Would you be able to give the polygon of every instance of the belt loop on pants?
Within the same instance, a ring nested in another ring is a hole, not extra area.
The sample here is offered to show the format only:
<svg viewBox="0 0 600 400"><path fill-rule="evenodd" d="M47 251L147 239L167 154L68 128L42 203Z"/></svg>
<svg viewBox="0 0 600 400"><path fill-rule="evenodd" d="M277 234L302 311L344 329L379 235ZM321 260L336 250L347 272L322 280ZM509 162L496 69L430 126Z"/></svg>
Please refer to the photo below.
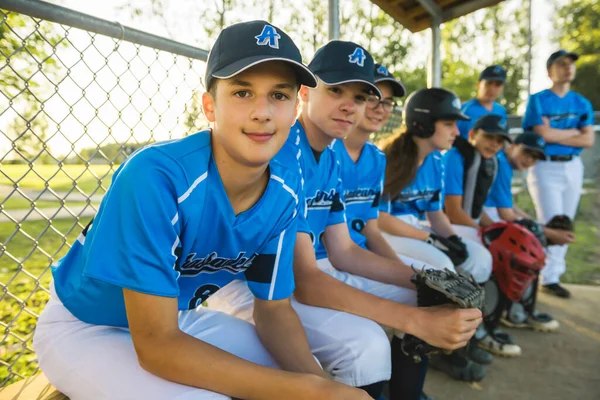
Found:
<svg viewBox="0 0 600 400"><path fill-rule="evenodd" d="M565 162L570 161L577 157L576 155L552 155L548 157L550 161L561 162Z"/></svg>

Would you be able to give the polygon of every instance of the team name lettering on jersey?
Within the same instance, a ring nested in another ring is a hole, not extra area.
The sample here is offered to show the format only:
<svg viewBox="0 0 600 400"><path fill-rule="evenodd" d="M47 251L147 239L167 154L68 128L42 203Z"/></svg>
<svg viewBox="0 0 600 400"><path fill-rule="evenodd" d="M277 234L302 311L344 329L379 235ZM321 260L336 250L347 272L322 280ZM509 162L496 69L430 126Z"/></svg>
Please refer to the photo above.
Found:
<svg viewBox="0 0 600 400"><path fill-rule="evenodd" d="M249 257L246 257L246 252L240 252L235 259L220 257L215 251L203 258L195 258L197 253L190 253L183 264L175 269L180 272L182 276L196 276L202 273L215 273L224 270L233 274L236 274L249 268L252 263L257 256L257 254L253 254Z"/></svg>
<svg viewBox="0 0 600 400"><path fill-rule="evenodd" d="M326 209L330 208L334 211L340 210L340 206L343 209L339 194L333 189L327 192L319 190L316 191L314 197L306 197L306 204L308 209L326 208Z"/></svg>
<svg viewBox="0 0 600 400"><path fill-rule="evenodd" d="M344 196L346 204L357 203L364 203L371 202L375 208L378 204L380 195L380 191L378 189L368 188L356 188L358 189L344 191Z"/></svg>

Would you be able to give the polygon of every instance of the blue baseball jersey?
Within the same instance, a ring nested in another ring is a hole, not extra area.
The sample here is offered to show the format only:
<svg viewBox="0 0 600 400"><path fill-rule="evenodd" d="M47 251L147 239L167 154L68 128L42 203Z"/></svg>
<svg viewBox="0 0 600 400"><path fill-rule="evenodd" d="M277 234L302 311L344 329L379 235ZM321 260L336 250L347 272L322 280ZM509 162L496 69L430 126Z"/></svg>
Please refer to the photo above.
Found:
<svg viewBox="0 0 600 400"><path fill-rule="evenodd" d="M444 191L443 195L452 195L463 196L464 192L464 159L463 157L456 147L454 147L445 153L442 160L444 168Z"/></svg>
<svg viewBox="0 0 600 400"><path fill-rule="evenodd" d="M513 170L507 158L506 153L502 150L497 154L498 168L497 174L485 204L486 207L503 208L513 208L513 200L511 188L511 184L513 176Z"/></svg>
<svg viewBox="0 0 600 400"><path fill-rule="evenodd" d="M342 187L340 164L333 150L333 144L325 148L317 161L311 148L305 130L297 120L290 133L286 147L291 147L296 154L300 165L304 185L303 196L305 200L304 219L298 226L299 231L307 233L311 236L317 259L326 258L327 254L323 241L323 236L327 226L342 223L346 223L345 206Z"/></svg>
<svg viewBox="0 0 600 400"><path fill-rule="evenodd" d="M594 123L594 113L590 102L585 98L576 92L570 91L562 98L550 90L547 89L530 96L522 123L523 128L530 131L535 126L544 124L542 117L548 117L551 127L557 129L579 129ZM578 147L573 147L555 143L547 143L545 150L546 156L559 155L579 155L583 149Z"/></svg>
<svg viewBox="0 0 600 400"><path fill-rule="evenodd" d="M413 215L422 220L426 219L426 213L438 211L442 210L442 195L444 183L444 169L440 152L434 151L426 157L422 165L418 168L415 179L395 197L390 199L389 196L384 196L380 205L380 211L387 212L395 216L408 215Z"/></svg>
<svg viewBox="0 0 600 400"><path fill-rule="evenodd" d="M502 122L506 122L507 116L506 110L503 106L496 102L493 103L492 110L490 111L481 104L478 99L474 98L464 103L461 108L463 113L472 119L468 121L462 120L457 122L457 123L461 136L468 140L468 133L477 119L488 114L494 114L503 117Z"/></svg>
<svg viewBox="0 0 600 400"><path fill-rule="evenodd" d="M267 300L288 298L294 290L292 262L300 203L301 178L295 154L284 149L269 162L270 178L263 196L249 209L236 215L228 198L211 152L211 136L208 130L182 139L159 143L137 150L117 170L95 218L79 237L70 250L52 269L57 294L68 310L81 320L88 323L124 327L128 326L122 289L126 288L141 293L178 299L178 309L186 310L195 308L219 289L235 279L245 279L254 296Z"/></svg>
<svg viewBox="0 0 600 400"><path fill-rule="evenodd" d="M378 149L374 144L367 142L364 146L359 158L356 162L351 158L342 140L336 140L333 147L340 162L343 186L343 193L346 206L346 217L351 238L358 245L366 249L367 238L360 232L369 220L378 218L380 200L383 188L386 163L385 154Z"/></svg>

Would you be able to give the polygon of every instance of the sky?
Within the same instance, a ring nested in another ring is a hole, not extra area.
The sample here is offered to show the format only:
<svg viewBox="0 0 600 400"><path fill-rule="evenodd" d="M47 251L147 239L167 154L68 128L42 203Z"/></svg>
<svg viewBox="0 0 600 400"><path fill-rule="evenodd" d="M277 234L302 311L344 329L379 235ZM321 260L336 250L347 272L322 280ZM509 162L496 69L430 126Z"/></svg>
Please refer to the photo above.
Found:
<svg viewBox="0 0 600 400"><path fill-rule="evenodd" d="M71 67L70 76L59 85L59 96L53 95L45 104L45 110L52 118L48 131L53 133L48 141L53 153L63 155L71 151L72 145L77 150L110 142L125 142L132 134L139 143L148 140L152 134L152 139L157 140L185 135L182 121L183 111L194 89L198 88L204 72L204 63L196 62L190 65L184 57L173 58L162 51L158 60L155 50L141 48L140 54L134 45L127 43L120 44L118 54L114 53L115 40L95 35L95 47L84 51L83 63L78 49L84 49L89 45L90 37L84 32L73 29L68 34L74 48L62 49L58 53L62 62ZM124 25L162 36L169 36L164 21L131 17L131 12L122 8L124 4L148 8L151 0L106 0L100 1L78 0L51 0L51 2L110 21L116 21ZM549 54L559 47L549 39L553 36L553 9L548 0L532 0L532 16L534 29L533 66L531 90L535 92L548 87L550 83L545 71L545 61ZM193 44L206 35L199 27L191 32L175 32L180 41ZM173 6L165 17L170 19L185 18L189 21L198 19L201 24L201 16L187 15L185 11ZM6 125L15 116L14 109L0 116L0 129L4 130ZM424 64L429 53L422 51L411 56L414 63ZM429 45L428 34L415 36L418 48ZM0 154L10 149L10 142L0 134ZM507 0L508 3L516 4L522 0ZM107 56L111 58L107 66L103 67ZM70 114L68 104L75 110ZM290 18L284 12L281 18ZM485 43L478 48L486 49ZM95 78L92 71L97 71Z"/></svg>

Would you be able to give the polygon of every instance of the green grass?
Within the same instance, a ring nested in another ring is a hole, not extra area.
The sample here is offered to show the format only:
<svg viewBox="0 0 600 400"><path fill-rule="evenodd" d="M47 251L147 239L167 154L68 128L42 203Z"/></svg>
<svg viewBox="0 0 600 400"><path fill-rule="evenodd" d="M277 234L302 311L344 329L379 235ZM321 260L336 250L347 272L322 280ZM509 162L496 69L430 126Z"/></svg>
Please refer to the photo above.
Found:
<svg viewBox="0 0 600 400"><path fill-rule="evenodd" d="M60 201L52 201L40 200L33 202L25 198L12 196L9 198L0 205L0 209L9 210L28 210L34 206L40 209L45 208L58 208L62 205ZM67 201L63 204L67 207L85 206L88 203L84 202L71 202ZM91 203L97 208L99 205L99 203Z"/></svg>
<svg viewBox="0 0 600 400"><path fill-rule="evenodd" d="M567 283L589 284L600 285L600 233L599 229L600 221L600 200L597 193L582 196L575 220L575 228L576 242L570 245L566 258L567 269L565 274L561 277L561 281ZM516 204L530 215L535 216L535 210L531 199L526 191L517 196Z"/></svg>
<svg viewBox="0 0 600 400"><path fill-rule="evenodd" d="M60 192L70 191L75 185L82 191L87 194L103 194L108 187L110 183L113 172L118 168L118 165L91 165L87 167L84 165L64 165L60 168L58 165L44 164L34 164L33 169L28 165L1 165L0 185L8 185L13 186L15 181L20 188L39 190L43 190L47 185L55 191Z"/></svg>
<svg viewBox="0 0 600 400"><path fill-rule="evenodd" d="M48 294L40 289L39 285L47 288L51 279L50 266L51 262L59 258L67 252L69 247L66 243L72 243L91 218L83 218L78 222L74 219L54 220L50 229L47 221L23 222L20 230L17 234L17 226L12 223L0 223L0 242L2 246L0 252L0 282L13 296L0 294L0 322L9 325L10 334L4 337L0 345L0 359L3 363L14 364L10 369L4 365L0 365L0 387L20 379L18 375L11 374L11 372L25 376L31 375L37 368L36 356L32 351L31 337L39 314L48 300ZM25 301L25 310L20 306ZM39 279L38 285L35 278Z"/></svg>

